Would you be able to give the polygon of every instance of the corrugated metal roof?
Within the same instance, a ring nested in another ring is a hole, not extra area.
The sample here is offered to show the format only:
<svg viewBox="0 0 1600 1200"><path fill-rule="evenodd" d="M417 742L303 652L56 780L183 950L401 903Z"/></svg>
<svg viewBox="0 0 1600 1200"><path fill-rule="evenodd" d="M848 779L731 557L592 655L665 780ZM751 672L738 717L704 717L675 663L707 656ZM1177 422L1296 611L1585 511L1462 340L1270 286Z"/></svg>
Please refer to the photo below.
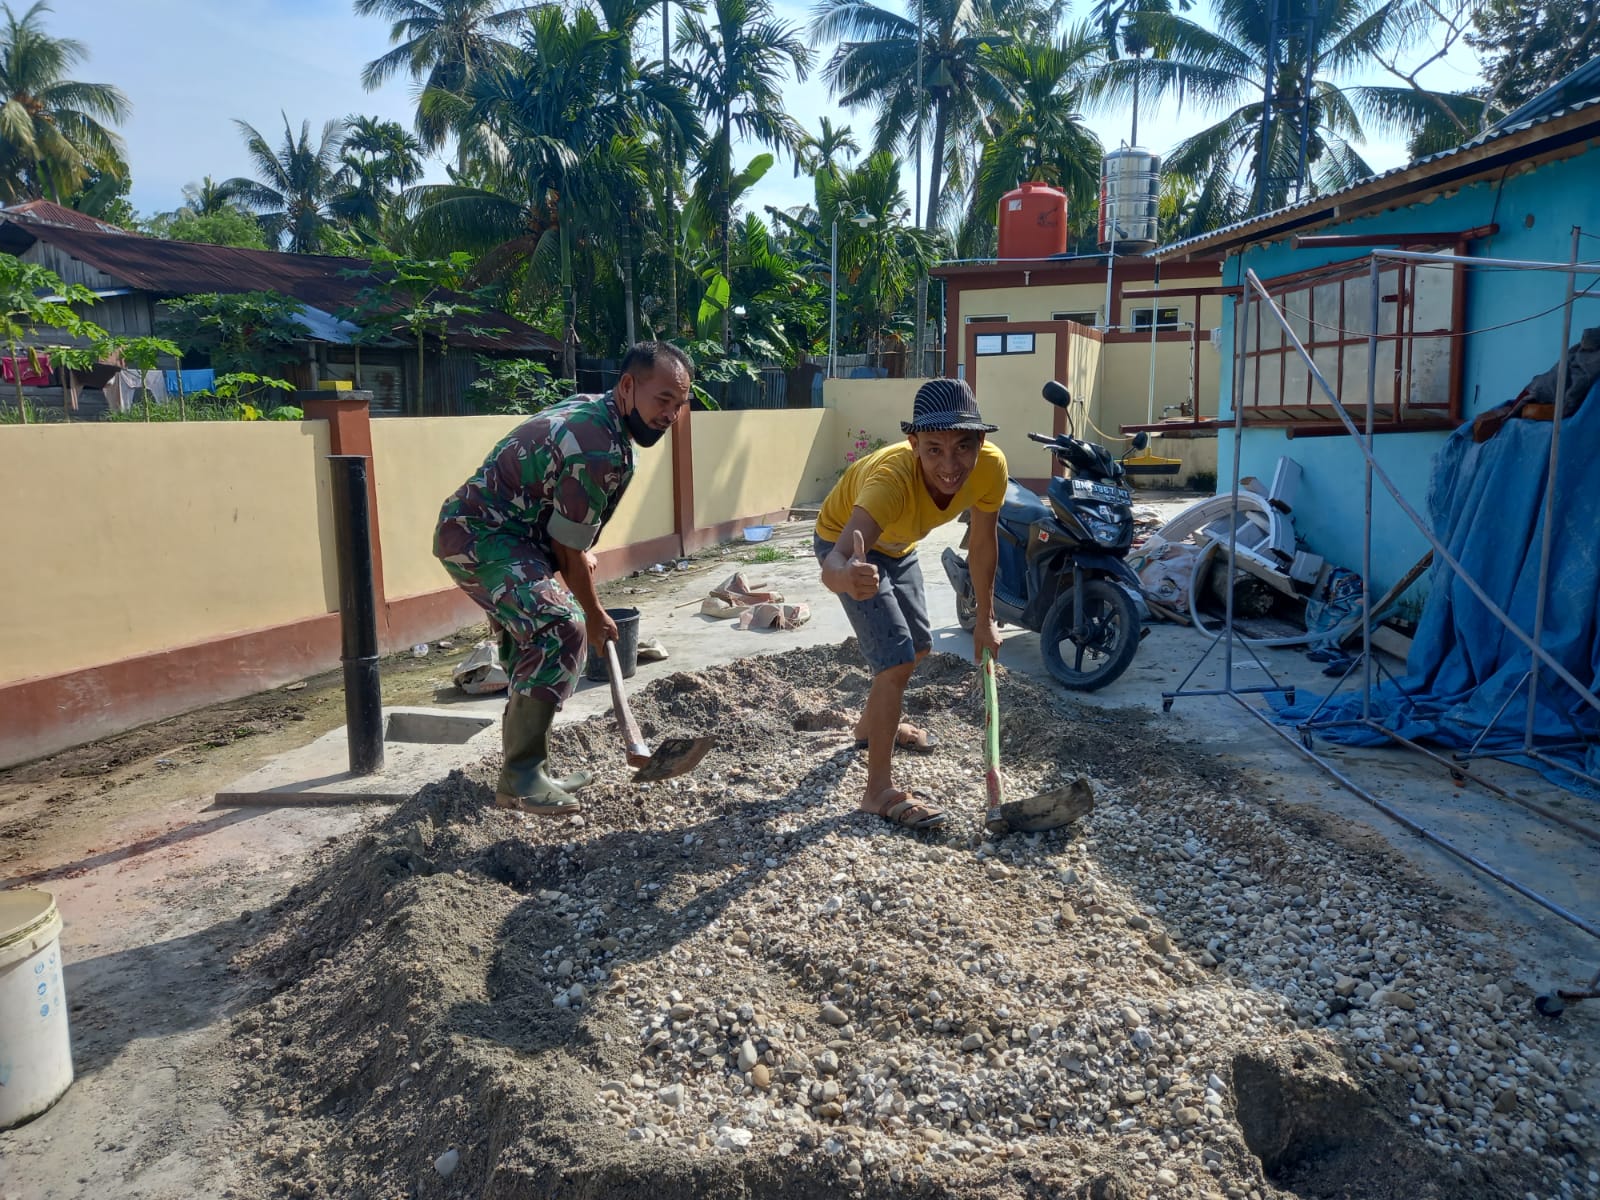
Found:
<svg viewBox="0 0 1600 1200"><path fill-rule="evenodd" d="M1454 168L1492 157L1497 149L1542 126L1563 125L1569 117L1577 135L1600 131L1600 97L1513 123L1505 121L1453 149L1439 152L1371 177L1338 192L1318 196L1156 249L1151 256L1159 260L1192 255L1200 250L1215 251L1244 242L1263 240L1281 227L1283 232L1313 223L1317 214L1326 209L1326 219L1359 215L1364 209L1351 207L1370 195L1386 197L1377 207L1392 207L1394 203L1384 185L1413 173L1412 190L1422 192L1429 182L1452 172Z"/></svg>
<svg viewBox="0 0 1600 1200"><path fill-rule="evenodd" d="M5 216L28 220L35 223L94 232L132 236L128 230L67 207L43 199L29 201L0 210Z"/></svg>
<svg viewBox="0 0 1600 1200"><path fill-rule="evenodd" d="M1553 115L1561 109L1576 106L1587 100L1600 96L1600 56L1596 56L1557 83L1509 114L1492 128L1497 129Z"/></svg>
<svg viewBox="0 0 1600 1200"><path fill-rule="evenodd" d="M0 248L42 240L136 290L166 297L203 293L273 292L293 297L328 314L352 305L370 277L371 264L362 259L315 255L290 254L105 233L4 219L0 221ZM557 354L563 349L556 339L504 313L492 311L450 320L449 344L466 349Z"/></svg>

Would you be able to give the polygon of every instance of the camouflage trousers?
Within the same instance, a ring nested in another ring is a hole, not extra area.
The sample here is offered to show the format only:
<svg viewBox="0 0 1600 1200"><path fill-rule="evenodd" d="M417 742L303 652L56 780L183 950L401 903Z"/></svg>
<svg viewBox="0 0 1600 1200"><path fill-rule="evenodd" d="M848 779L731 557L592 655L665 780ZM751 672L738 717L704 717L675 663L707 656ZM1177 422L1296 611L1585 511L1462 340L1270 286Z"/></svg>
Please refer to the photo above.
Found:
<svg viewBox="0 0 1600 1200"><path fill-rule="evenodd" d="M542 547L509 539L489 538L469 549L456 544L450 557L439 557L443 566L461 589L487 613L500 638L500 659L509 673L512 690L561 706L574 690L586 646L585 626L576 599L558 578L553 557Z"/></svg>

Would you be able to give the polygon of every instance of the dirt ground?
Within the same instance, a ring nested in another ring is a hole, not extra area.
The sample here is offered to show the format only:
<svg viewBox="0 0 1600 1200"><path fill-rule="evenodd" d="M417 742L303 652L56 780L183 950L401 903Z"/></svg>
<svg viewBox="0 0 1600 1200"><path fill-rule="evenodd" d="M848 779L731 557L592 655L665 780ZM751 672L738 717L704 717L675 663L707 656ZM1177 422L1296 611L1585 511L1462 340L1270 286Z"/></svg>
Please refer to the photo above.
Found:
<svg viewBox="0 0 1600 1200"><path fill-rule="evenodd" d="M1367 827L1301 802L1232 747L1194 744L1146 710L1084 706L1013 671L1003 684L1005 774L1014 795L1087 776L1100 799L1093 816L1060 833L973 846L981 786L980 707L970 663L943 655L917 675L907 710L944 739L938 755L897 757L901 776L938 794L956 817L945 835L913 835L851 810L864 768L841 730L868 681L849 647L828 646L658 678L635 698L647 734L713 731L721 743L691 779L639 790L606 765L577 824L523 818L491 808L492 761L430 787L396 810L207 810L209 794L270 757L342 723L338 675L198 713L0 774L0 872L66 896L81 935L67 966L78 1082L55 1110L0 1137L0 1200L187 1197L722 1196L1200 1197L1251 1200L1597 1196L1592 1025L1545 1023L1516 984L1504 930L1431 884ZM463 631L450 649L384 663L385 704L427 704L480 631ZM615 764L613 724L600 717L557 730L561 760ZM645 580L621 580L607 598L624 603Z"/></svg>
<svg viewBox="0 0 1600 1200"><path fill-rule="evenodd" d="M340 816L313 857L264 871L206 861L138 884L152 937L70 984L81 1088L114 1087L149 1116L129 1130L108 1105L61 1150L22 1129L0 1137L0 1196L301 1197L806 1196L1340 1198L1363 1200L1584 1195L1594 1129L1578 1106L1593 1063L1509 993L1507 962L1478 948L1473 922L1380 851L1333 848L1293 822L1269 821L1262 788L1224 760L1169 741L1146 712L1086 708L1015 673L1003 679L1003 756L1014 795L1089 778L1097 810L1068 831L985 843L977 838L981 704L971 663L940 655L917 674L906 708L943 740L937 754L897 759L902 777L937 794L955 818L943 835L913 835L851 810L864 771L840 718L863 700L868 679L851 646L812 648L659 679L636 697L646 736L712 730L720 744L692 778L640 790L602 750L616 735L603 717L558 729L557 755L605 763L580 820L554 823L492 808L492 762L434 785L375 824Z"/></svg>
<svg viewBox="0 0 1600 1200"><path fill-rule="evenodd" d="M1089 711L1026 679L1008 675L1003 749L1013 792L1024 795L1085 775L1100 793L1099 811L1068 832L988 843L977 840L979 699L972 665L941 655L918 672L906 709L943 739L940 753L903 763L904 775L954 806L949 832L917 837L848 808L863 767L831 715L863 701L868 681L851 646L793 652L652 683L638 701L647 736L714 729L721 743L696 778L641 793L612 768L595 785L582 823L552 824L494 811L487 772L470 770L426 790L353 847L334 850L304 888L275 907L234 965L272 990L233 1022L249 1146L262 1171L245 1196L859 1196L1345 1197L1351 1200L1556 1194L1590 1143L1513 1079L1524 1054L1561 1056L1525 1002L1507 1008L1497 984L1507 969L1451 935L1446 903L1414 888L1387 856L1336 852L1287 826L1266 829L1249 781L1220 761L1185 761L1142 713ZM587 760L610 733L598 719L562 730L557 751ZM1472 1038L1462 1089L1431 1065ZM1534 1156L1519 1152L1517 1121L1532 1119Z"/></svg>
<svg viewBox="0 0 1600 1200"><path fill-rule="evenodd" d="M137 855L182 835L195 803L274 756L344 725L343 673L334 671L276 690L201 709L0 772L0 877L10 886L45 877L62 878L111 854ZM385 657L380 670L383 706L429 705L459 696L444 680L489 628L475 624L431 645L427 656L419 659L408 652ZM619 579L604 585L600 596L608 604L626 603L649 579ZM728 555L714 552L694 558L695 575L720 568Z"/></svg>

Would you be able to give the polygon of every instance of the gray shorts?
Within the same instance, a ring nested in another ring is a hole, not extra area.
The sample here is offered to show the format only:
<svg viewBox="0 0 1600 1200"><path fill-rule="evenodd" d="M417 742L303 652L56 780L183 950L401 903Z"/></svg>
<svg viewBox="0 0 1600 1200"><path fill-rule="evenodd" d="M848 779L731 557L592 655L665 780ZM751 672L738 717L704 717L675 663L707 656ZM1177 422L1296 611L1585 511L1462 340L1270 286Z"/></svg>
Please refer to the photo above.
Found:
<svg viewBox="0 0 1600 1200"><path fill-rule="evenodd" d="M877 594L867 601L859 601L848 595L839 596L864 656L873 674L914 662L918 653L932 650L931 631L918 553L914 550L903 558L897 558L874 551L867 552L867 561L879 569L879 588ZM815 535L814 546L819 565L834 548L834 543Z"/></svg>

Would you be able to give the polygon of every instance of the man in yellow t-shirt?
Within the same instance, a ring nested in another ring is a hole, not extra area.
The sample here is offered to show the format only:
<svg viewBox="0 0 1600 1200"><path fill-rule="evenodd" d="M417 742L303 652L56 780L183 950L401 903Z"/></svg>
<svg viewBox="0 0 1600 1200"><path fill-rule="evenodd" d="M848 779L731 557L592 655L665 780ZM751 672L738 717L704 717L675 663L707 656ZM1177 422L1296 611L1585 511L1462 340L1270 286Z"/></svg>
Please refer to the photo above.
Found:
<svg viewBox="0 0 1600 1200"><path fill-rule="evenodd" d="M895 788L890 771L895 746L929 753L935 744L930 734L900 720L904 692L916 663L932 650L931 632L916 545L929 531L972 509L968 562L976 595L975 658L999 650L999 633L993 614L993 586L998 555L998 515L1008 483L1004 454L985 439L998 428L983 421L971 388L964 380L938 379L926 382L915 395L912 421L900 423L908 441L884 448L851 464L825 501L817 521L815 546L825 586L840 598L874 677L867 704L855 727L857 745L868 753L868 780L860 808L908 828L927 830L941 827L947 819L936 798L924 790Z"/></svg>

